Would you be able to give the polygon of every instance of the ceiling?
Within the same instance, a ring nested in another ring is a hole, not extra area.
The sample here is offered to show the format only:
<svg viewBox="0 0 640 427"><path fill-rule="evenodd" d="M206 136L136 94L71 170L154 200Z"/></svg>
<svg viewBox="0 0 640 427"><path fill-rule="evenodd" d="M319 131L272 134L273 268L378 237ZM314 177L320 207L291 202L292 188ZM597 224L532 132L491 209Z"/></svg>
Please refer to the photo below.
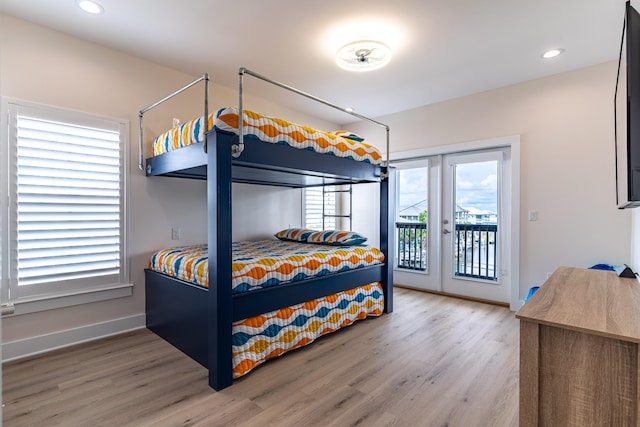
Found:
<svg viewBox="0 0 640 427"><path fill-rule="evenodd" d="M207 71L215 83L236 88L238 67L244 67L370 117L375 117L441 101L617 59L624 13L624 0L325 0L318 2L299 0L249 0L233 2L216 0L98 0L105 8L105 14L93 16L81 11L73 0L0 0L0 11L197 76ZM349 72L336 67L334 56L339 47L357 38L376 38L388 44L393 53L392 61L384 68L364 73ZM325 107L319 110L306 101L302 103L287 99L281 102L338 123L353 121L351 117ZM274 96L264 83L247 81L246 91L259 96ZM543 51L556 47L563 48L566 52L550 61L540 58Z"/></svg>

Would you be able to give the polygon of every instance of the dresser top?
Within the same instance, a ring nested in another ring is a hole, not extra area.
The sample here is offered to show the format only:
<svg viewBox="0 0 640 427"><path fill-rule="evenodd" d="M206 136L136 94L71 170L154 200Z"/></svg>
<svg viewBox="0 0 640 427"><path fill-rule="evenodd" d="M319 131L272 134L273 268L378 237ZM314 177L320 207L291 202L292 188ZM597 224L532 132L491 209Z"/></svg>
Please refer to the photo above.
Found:
<svg viewBox="0 0 640 427"><path fill-rule="evenodd" d="M559 267L516 314L519 319L603 336L628 341L640 343L640 282L634 278L619 278L615 272L609 271L564 267Z"/></svg>

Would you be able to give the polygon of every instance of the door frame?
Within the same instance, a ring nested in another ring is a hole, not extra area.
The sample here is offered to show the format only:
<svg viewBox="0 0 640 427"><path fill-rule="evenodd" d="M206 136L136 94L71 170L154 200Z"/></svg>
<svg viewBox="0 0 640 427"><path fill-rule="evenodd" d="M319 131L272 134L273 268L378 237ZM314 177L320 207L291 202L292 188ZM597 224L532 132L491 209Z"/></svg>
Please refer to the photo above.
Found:
<svg viewBox="0 0 640 427"><path fill-rule="evenodd" d="M427 157L497 148L509 147L511 151L511 174L510 178L512 191L510 205L504 207L511 210L511 219L507 232L510 237L510 265L503 266L502 271L510 275L511 280L509 293L510 297L509 305L512 311L517 311L520 307L520 227L520 135L510 136L456 143L412 150L390 153L390 162L399 161L417 160Z"/></svg>

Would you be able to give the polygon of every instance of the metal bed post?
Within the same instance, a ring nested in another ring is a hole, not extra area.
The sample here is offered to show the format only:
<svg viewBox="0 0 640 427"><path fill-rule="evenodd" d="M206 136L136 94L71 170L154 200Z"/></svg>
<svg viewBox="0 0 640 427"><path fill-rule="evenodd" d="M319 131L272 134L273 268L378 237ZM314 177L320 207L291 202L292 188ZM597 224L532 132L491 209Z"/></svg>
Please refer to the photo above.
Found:
<svg viewBox="0 0 640 427"><path fill-rule="evenodd" d="M238 106L239 110L238 115L238 125L239 141L238 145L234 145L232 149L232 155L235 159L240 156L244 149L244 126L243 103L243 96L244 68L241 68L239 74L239 85L238 89L239 97L239 102Z"/></svg>
<svg viewBox="0 0 640 427"><path fill-rule="evenodd" d="M158 101L144 108L139 111L139 139L138 143L139 153L139 161L138 166L141 171L145 171L143 156L143 115L147 112L170 99L195 85L201 81L204 81L204 120L205 134L210 130L208 126L208 117L209 77L207 73L204 73L203 75L174 92ZM207 151L206 142L206 135L204 141L204 150Z"/></svg>

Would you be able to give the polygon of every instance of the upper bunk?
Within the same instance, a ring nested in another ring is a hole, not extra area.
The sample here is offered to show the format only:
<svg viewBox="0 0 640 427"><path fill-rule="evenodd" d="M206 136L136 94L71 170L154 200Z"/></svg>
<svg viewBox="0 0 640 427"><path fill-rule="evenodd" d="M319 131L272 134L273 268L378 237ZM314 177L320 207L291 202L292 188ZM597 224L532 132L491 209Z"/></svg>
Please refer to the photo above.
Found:
<svg viewBox="0 0 640 427"><path fill-rule="evenodd" d="M385 128L386 132L388 153L389 130L388 126L248 70L242 67L239 72L240 80L239 108L220 109L214 114L208 114L208 78L206 74L170 95L140 111L139 167L149 176L163 176L196 179L207 179L208 146L228 145L232 147L231 172L233 182L270 185L298 188L314 186L379 182L387 177L388 159L385 163L376 148L366 144L357 136L344 131L329 133L298 125L276 118L261 115L244 109L242 97L243 75L250 75L299 94ZM143 162L143 130L142 119L144 113L201 81L205 83L204 115L191 121L178 126L157 137L154 143L154 155ZM187 141L178 143L178 139ZM210 142L215 138L216 144Z"/></svg>

